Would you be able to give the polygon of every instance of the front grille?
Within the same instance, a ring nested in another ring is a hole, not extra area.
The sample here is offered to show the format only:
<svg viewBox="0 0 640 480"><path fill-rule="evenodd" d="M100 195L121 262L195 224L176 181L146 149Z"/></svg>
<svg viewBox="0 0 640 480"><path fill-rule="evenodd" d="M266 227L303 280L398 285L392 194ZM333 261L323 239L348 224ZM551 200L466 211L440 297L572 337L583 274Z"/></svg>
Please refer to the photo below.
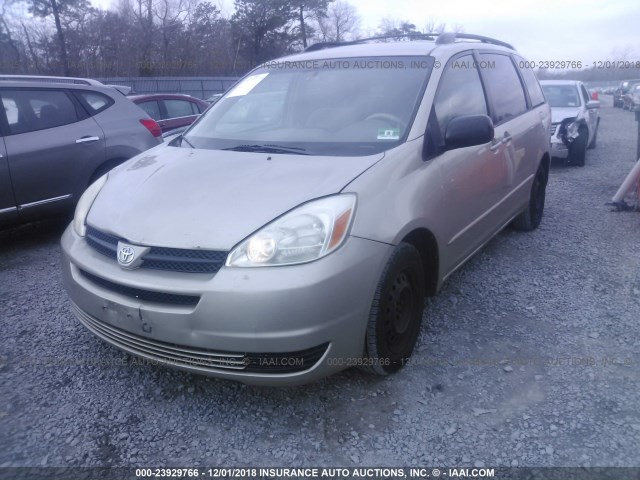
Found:
<svg viewBox="0 0 640 480"><path fill-rule="evenodd" d="M551 127L551 135L555 135L556 132L558 127L558 124L552 124Z"/></svg>
<svg viewBox="0 0 640 480"><path fill-rule="evenodd" d="M105 233L91 227L87 227L86 238L89 245L100 253L104 255L112 257L113 259L117 259L117 250L118 238Z"/></svg>
<svg viewBox="0 0 640 480"><path fill-rule="evenodd" d="M256 373L277 373L282 374L299 372L310 369L322 358L328 347L328 342L313 348L301 351L284 353L245 353L223 352L199 348L183 346L139 336L125 331L102 322L83 311L72 302L72 309L77 318L93 333L112 344L127 351L155 361L170 365L182 367L202 372L228 370ZM275 364L280 364L276 369Z"/></svg>
<svg viewBox="0 0 640 480"><path fill-rule="evenodd" d="M190 273L215 273L225 264L228 252L211 250L153 247L143 256L142 268ZM86 237L88 245L101 254L117 260L117 246L119 241L128 242L118 237L103 232L88 225Z"/></svg>
<svg viewBox="0 0 640 480"><path fill-rule="evenodd" d="M127 286L115 283L80 269L80 273L88 280L97 285L114 292L132 298L148 302L170 305L185 306L195 306L199 302L200 297L196 295L189 295L175 294L141 289Z"/></svg>

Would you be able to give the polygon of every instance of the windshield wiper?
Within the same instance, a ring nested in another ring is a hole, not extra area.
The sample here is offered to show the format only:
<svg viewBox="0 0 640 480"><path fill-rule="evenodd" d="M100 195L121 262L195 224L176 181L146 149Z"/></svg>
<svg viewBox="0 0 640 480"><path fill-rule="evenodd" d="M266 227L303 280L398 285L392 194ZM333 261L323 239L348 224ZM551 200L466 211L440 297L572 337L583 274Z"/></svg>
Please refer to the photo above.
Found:
<svg viewBox="0 0 640 480"><path fill-rule="evenodd" d="M309 155L304 148L296 147L287 147L276 145L269 144L263 145L250 145L240 145L223 149L224 150L244 152L269 153L293 154L304 155Z"/></svg>
<svg viewBox="0 0 640 480"><path fill-rule="evenodd" d="M183 142L187 143L191 148L195 149L195 147L183 136L185 135L180 135L180 141Z"/></svg>

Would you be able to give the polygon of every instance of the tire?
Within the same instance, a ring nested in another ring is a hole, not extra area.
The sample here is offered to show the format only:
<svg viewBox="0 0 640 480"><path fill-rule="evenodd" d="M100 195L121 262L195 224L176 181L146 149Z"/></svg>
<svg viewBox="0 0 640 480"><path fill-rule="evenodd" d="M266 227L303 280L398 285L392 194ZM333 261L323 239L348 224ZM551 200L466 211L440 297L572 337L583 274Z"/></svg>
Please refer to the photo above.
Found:
<svg viewBox="0 0 640 480"><path fill-rule="evenodd" d="M412 353L419 334L424 307L425 287L424 273L422 269L422 260L416 248L408 243L400 243L395 249L384 270L379 281L372 304L365 336L364 360L362 370L378 375L386 375L396 372L406 364Z"/></svg>
<svg viewBox="0 0 640 480"><path fill-rule="evenodd" d="M587 147L587 140L588 134L585 128L583 127L579 129L579 134L576 140L570 145L569 150L569 156L568 158L570 163L583 167L585 164L586 153Z"/></svg>
<svg viewBox="0 0 640 480"><path fill-rule="evenodd" d="M598 119L595 130L593 138L588 148L589 149L595 149L597 145L597 138L599 127L599 121Z"/></svg>
<svg viewBox="0 0 640 480"><path fill-rule="evenodd" d="M531 231L536 229L540 224L543 216L546 192L546 187L548 180L548 170L545 164L541 163L536 173L530 195L529 203L526 209L512 221L510 226L515 230L526 231Z"/></svg>

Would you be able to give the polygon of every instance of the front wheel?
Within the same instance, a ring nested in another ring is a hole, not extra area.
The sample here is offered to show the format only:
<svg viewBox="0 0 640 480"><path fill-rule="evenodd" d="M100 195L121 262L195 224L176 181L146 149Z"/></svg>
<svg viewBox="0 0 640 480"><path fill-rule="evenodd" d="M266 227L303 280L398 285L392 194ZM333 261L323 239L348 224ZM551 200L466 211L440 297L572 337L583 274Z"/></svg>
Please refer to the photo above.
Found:
<svg viewBox="0 0 640 480"><path fill-rule="evenodd" d="M414 246L401 242L395 249L382 274L377 287L370 312L365 338L363 370L379 375L385 375L396 372L406 364L411 355L418 337L424 308L425 284L420 254Z"/></svg>
<svg viewBox="0 0 640 480"><path fill-rule="evenodd" d="M543 217L548 176L548 171L545 165L541 164L536 173L532 187L528 207L511 222L511 227L517 230L526 231L530 231L536 229L540 224Z"/></svg>
<svg viewBox="0 0 640 480"><path fill-rule="evenodd" d="M594 133L593 138L588 148L591 149L595 149L597 145L597 138L599 127L599 121L598 119Z"/></svg>
<svg viewBox="0 0 640 480"><path fill-rule="evenodd" d="M569 148L569 162L576 165L583 167L585 164L587 145L587 138L588 134L585 128L580 128L578 137L574 141Z"/></svg>

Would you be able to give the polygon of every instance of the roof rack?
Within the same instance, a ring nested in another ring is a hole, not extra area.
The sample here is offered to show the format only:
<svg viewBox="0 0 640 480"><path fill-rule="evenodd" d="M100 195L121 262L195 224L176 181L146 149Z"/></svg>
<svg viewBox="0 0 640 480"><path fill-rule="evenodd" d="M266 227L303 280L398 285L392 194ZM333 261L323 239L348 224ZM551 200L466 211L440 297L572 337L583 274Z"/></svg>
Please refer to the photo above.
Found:
<svg viewBox="0 0 640 480"><path fill-rule="evenodd" d="M114 88L122 94L126 96L131 92L132 88L128 86L118 85L106 85L99 81L93 79L72 77L52 76L22 75L0 75L0 81L29 81L49 83L54 83L80 85L99 86L104 86Z"/></svg>
<svg viewBox="0 0 640 480"><path fill-rule="evenodd" d="M38 81L52 83L61 83L85 85L104 86L101 82L92 79L71 77L55 76L24 75L0 75L0 81Z"/></svg>
<svg viewBox="0 0 640 480"><path fill-rule="evenodd" d="M355 45L370 41L404 38L412 39L431 40L435 40L437 44L446 44L455 43L456 39L472 40L476 40L482 43L487 43L502 46L514 50L516 49L510 44L490 37L472 34L445 32L430 32L428 33L398 34L394 35L383 35L343 42L319 42L308 47L303 51L309 52L341 46Z"/></svg>

